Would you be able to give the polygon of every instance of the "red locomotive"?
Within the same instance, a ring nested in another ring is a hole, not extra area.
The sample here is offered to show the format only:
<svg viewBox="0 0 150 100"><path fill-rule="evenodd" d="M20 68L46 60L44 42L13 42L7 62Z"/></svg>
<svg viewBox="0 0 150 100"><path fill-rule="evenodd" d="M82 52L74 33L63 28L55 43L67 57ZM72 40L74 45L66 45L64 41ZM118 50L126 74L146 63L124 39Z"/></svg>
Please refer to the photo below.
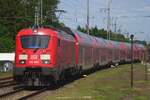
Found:
<svg viewBox="0 0 150 100"><path fill-rule="evenodd" d="M14 79L18 82L22 83L28 86L48 86L57 82L64 79L69 76L74 75L80 74L83 70L87 70L93 68L93 67L97 67L101 68L102 66L107 65L116 64L130 61L130 44L127 43L110 41L95 37L88 35L78 31L72 30L68 28L64 28L58 29L47 27L40 27L38 28L34 28L24 29L19 32L16 38L16 53L15 60L14 75ZM146 51L145 47L141 45L137 44L135 44L134 49L134 60L141 60L144 58Z"/></svg>

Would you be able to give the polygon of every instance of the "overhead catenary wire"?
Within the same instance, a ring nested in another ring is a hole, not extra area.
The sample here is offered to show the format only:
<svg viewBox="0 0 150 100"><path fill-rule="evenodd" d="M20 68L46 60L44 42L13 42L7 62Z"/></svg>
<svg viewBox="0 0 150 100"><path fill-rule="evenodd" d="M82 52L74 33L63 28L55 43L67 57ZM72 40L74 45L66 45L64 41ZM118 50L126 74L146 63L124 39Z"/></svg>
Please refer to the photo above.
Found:
<svg viewBox="0 0 150 100"><path fill-rule="evenodd" d="M85 8L85 6L82 6L82 7L78 5L82 3L81 2L80 0L77 0L77 2L72 2L74 1L70 0L68 2L64 2L63 0L60 2L60 6L62 6L60 8L65 10L69 7L70 8L74 7L74 8L73 12L68 12L64 14L62 14L64 15L59 18L61 20L72 20L74 24L75 22L76 26L78 23L80 25L81 22L79 21L82 20L82 21L86 18L83 16L86 16L86 14L84 10ZM72 17L70 17L71 14ZM76 10L79 9L81 10ZM69 19L68 17L69 15Z"/></svg>
<svg viewBox="0 0 150 100"><path fill-rule="evenodd" d="M60 3L62 9L67 10L67 13L61 15L60 20L63 22L70 21L70 23L74 23L75 25L74 27L79 25L83 27L85 27L87 24L86 18L87 14L86 9L87 8L86 5L87 0L61 0ZM107 16L104 14L103 13L103 12L99 12L100 7L101 8L103 8L107 9L105 12L106 13L107 13L106 11L108 10L108 7L105 7L109 5L108 4L106 5L106 2L99 2L99 0L91 0L90 5L90 12L91 12L89 16L89 19L93 19L94 20L90 20L91 26L90 24L91 28L93 26L103 27L103 28L108 30L107 26L108 26L108 23L105 23L104 25L103 18ZM123 11L120 9L119 11L117 7L110 7L111 9L111 13L112 11L111 16L112 16L117 17L118 17L118 15L116 16L116 13L114 16L114 14L117 10L117 13ZM113 24L112 21L110 21L110 30L109 28L110 31L112 27L114 30L115 31L117 31L117 25L115 26L115 23ZM118 23L116 23L118 24L122 22L122 18L120 19L119 19ZM142 17L138 17L141 18L149 18L148 16L144 16ZM109 33L108 38L110 38L110 34ZM125 14L123 13L119 14L121 15ZM110 20L111 20L111 18L110 16ZM136 17L134 18L139 18L137 17ZM112 25L114 25L113 28ZM70 9L73 8L75 9ZM103 26L105 26L106 24L106 27Z"/></svg>

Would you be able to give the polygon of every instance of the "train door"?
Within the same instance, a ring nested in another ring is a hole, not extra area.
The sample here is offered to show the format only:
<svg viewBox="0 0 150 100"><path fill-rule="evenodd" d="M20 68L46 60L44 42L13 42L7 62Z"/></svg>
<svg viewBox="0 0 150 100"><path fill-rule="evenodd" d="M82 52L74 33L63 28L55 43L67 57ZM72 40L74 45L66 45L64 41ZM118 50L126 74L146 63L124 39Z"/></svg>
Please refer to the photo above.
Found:
<svg viewBox="0 0 150 100"><path fill-rule="evenodd" d="M85 48L83 47L81 47L81 52L82 52L81 56L82 60L81 59L83 68L84 70L86 66L85 65Z"/></svg>
<svg viewBox="0 0 150 100"><path fill-rule="evenodd" d="M117 50L115 46L112 48L112 62L116 62L116 55L117 57L116 50Z"/></svg>
<svg viewBox="0 0 150 100"><path fill-rule="evenodd" d="M97 51L98 53L97 57L98 55L98 62L100 66L101 62L101 58L100 49L99 47Z"/></svg>
<svg viewBox="0 0 150 100"><path fill-rule="evenodd" d="M94 51L92 46L92 52L91 63L94 64L95 64L96 60L95 62L94 56L93 53L94 55Z"/></svg>

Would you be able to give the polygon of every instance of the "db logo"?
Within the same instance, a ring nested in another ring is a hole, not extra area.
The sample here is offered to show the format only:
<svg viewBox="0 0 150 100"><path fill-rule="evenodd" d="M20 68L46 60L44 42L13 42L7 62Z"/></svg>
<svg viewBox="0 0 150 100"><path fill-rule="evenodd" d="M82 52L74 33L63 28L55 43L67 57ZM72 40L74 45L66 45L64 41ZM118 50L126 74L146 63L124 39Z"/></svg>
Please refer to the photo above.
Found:
<svg viewBox="0 0 150 100"><path fill-rule="evenodd" d="M38 55L32 55L31 54L30 59L36 60L34 59L38 59Z"/></svg>

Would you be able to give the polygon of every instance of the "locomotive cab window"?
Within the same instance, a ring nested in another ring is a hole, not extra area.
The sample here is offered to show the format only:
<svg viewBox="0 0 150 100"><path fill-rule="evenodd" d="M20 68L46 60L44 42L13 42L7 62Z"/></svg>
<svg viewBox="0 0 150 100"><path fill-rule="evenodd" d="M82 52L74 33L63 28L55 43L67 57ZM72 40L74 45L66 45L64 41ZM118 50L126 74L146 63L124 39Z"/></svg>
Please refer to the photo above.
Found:
<svg viewBox="0 0 150 100"><path fill-rule="evenodd" d="M41 48L47 48L48 47L49 39L50 41L50 36L42 35L43 36L37 35L33 35L29 36L30 35L26 36L22 36L21 39L22 47L27 49L30 48L34 49Z"/></svg>

